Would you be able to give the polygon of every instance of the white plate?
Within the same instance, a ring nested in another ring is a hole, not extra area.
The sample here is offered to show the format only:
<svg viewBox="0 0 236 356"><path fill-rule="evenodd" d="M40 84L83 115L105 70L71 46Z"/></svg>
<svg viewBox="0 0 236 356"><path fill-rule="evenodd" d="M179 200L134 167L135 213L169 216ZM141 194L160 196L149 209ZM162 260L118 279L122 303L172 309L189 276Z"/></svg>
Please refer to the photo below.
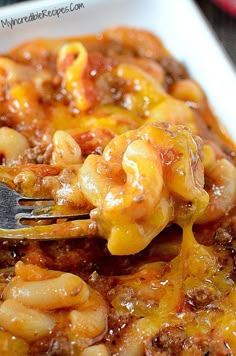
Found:
<svg viewBox="0 0 236 356"><path fill-rule="evenodd" d="M231 134L236 140L236 78L234 69L225 52L219 44L199 11L191 0L83 0L84 7L79 10L63 14L59 17L48 17L32 22L16 25L11 28L4 25L4 21L28 16L33 12L34 14L45 9L57 9L67 6L79 4L83 1L42 0L27 2L2 8L0 14L0 49L1 53L22 42L37 37L63 37L98 32L109 26L122 25L128 25L148 29L160 36L167 48L181 61L186 65L190 73L203 87L215 112Z"/></svg>

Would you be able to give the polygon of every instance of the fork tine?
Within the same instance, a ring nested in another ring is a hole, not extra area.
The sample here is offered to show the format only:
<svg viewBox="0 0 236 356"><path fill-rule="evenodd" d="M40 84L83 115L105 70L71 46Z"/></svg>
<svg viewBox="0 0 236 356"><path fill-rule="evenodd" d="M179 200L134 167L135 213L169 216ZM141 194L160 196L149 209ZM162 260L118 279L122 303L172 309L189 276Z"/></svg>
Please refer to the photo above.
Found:
<svg viewBox="0 0 236 356"><path fill-rule="evenodd" d="M63 223L39 226L33 226L9 230L0 229L0 238L7 239L18 239L23 240L27 239L34 240L48 240L69 239L73 238L96 237L100 237L98 231L96 222L90 219L85 220L77 220L65 222Z"/></svg>
<svg viewBox="0 0 236 356"><path fill-rule="evenodd" d="M13 236L17 235L17 230L22 236L25 235L25 230L29 231L34 228L27 225L27 221L37 220L56 219L72 219L81 221L89 218L89 213L81 211L63 211L60 206L56 206L53 200L45 198L39 198L25 197L10 188L4 184L0 182L0 224L2 229L0 235L0 237L7 234L6 231L9 230L9 234ZM48 206L42 206L27 204L29 202L34 202L38 201L47 202L52 203ZM18 203L22 202L26 203L25 206ZM21 234L21 230L24 231L23 235ZM25 220L26 224L23 224L23 220ZM47 224L47 232L49 226ZM32 232L36 230L32 230Z"/></svg>
<svg viewBox="0 0 236 356"><path fill-rule="evenodd" d="M39 207L35 208L33 207L32 211L26 209L26 211L23 210L16 214L16 218L20 220L21 219L37 220L41 219L45 220L46 219L53 219L72 218L77 219L79 218L80 220L89 218L89 212L85 211L70 211L65 212L65 211L60 209L60 206L54 205L55 206Z"/></svg>
<svg viewBox="0 0 236 356"><path fill-rule="evenodd" d="M40 201L44 202L48 202L52 204L54 204L54 200L48 198L44 198L36 197L37 198L31 197L26 197L17 193L19 196L18 204L19 203L24 202L22 203L26 202L26 203L31 201L34 202L40 202ZM26 204L19 204L22 205L28 205Z"/></svg>
<svg viewBox="0 0 236 356"><path fill-rule="evenodd" d="M30 220L38 220L57 219L70 219L68 218L78 219L82 220L89 219L89 214L87 213L83 213L65 214L54 214L56 215L50 214L46 214L48 213L42 214L36 214L35 216L35 210L37 210L38 209L34 209L31 213L20 213L16 214L16 219L19 220L25 219Z"/></svg>
<svg viewBox="0 0 236 356"><path fill-rule="evenodd" d="M29 214L35 210L35 207L33 206L24 206L16 205L14 209L15 211L16 216L20 214L24 214L27 213Z"/></svg>
<svg viewBox="0 0 236 356"><path fill-rule="evenodd" d="M42 197L27 197L17 192L9 187L4 183L0 182L0 187L1 197L6 198L4 197L13 199L18 203L22 201L22 202L33 201L39 202L40 201L44 202L45 201L54 203L55 202L51 199Z"/></svg>
<svg viewBox="0 0 236 356"><path fill-rule="evenodd" d="M22 227L23 229L23 226L21 226L20 222L15 220L15 208L17 203L17 199L21 196L19 194L10 188L6 185L2 183L0 183L0 216L1 228L6 229L18 229Z"/></svg>
<svg viewBox="0 0 236 356"><path fill-rule="evenodd" d="M15 218L11 216L9 217L3 218L5 219L1 221L1 227L0 231L7 231L23 229L27 228L29 226L21 224L20 221L15 219ZM1 234L0 232L0 236L1 238Z"/></svg>
<svg viewBox="0 0 236 356"><path fill-rule="evenodd" d="M9 187L5 183L0 182L0 225L2 229L16 229L28 227L20 223L19 218L18 220L14 217L18 214L29 214L33 212L36 206L32 205L20 205L19 202L24 201L22 202L37 201L51 201L53 200L45 199L37 198L37 199L25 197Z"/></svg>

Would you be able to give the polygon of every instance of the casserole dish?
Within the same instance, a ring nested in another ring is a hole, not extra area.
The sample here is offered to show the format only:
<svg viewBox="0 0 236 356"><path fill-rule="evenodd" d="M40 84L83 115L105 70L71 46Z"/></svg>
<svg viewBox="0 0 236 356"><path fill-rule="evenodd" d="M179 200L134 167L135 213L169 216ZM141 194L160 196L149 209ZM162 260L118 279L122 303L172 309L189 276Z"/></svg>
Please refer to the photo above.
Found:
<svg viewBox="0 0 236 356"><path fill-rule="evenodd" d="M134 26L149 30L160 37L165 45L175 57L185 65L193 78L198 81L205 91L216 114L227 128L231 135L236 138L235 112L234 97L236 90L236 79L234 67L226 53L219 43L197 7L192 0L181 0L177 2L173 0L160 1L152 0L146 2L142 0L112 0L84 0L81 10L66 13L59 16L48 17L38 20L13 26L4 25L2 21L20 18L45 9L53 9L82 2L44 0L28 2L12 6L1 8L0 17L0 49L2 53L16 45L30 39L41 37L64 37L95 33L112 26L123 25Z"/></svg>
<svg viewBox="0 0 236 356"><path fill-rule="evenodd" d="M128 2L117 0L111 3L107 1L63 2L37 2L24 4L4 10L0 21L3 51L0 60L0 289L0 353L19 355L119 355L128 356L228 354L236 349L235 325L235 278L236 190L235 145L217 123L202 89L189 75L184 66L171 55L170 50L185 64L192 75L204 85L217 113L224 116L223 122L233 135L234 122L228 119L232 109L234 86L233 68L205 26L199 13L190 1L181 1L175 9L173 1ZM204 52L211 56L214 67L203 56ZM169 52L154 34L160 35ZM221 70L224 66L223 77L228 80L222 84ZM190 33L185 29L192 26L195 30ZM218 95L226 97L219 101Z"/></svg>

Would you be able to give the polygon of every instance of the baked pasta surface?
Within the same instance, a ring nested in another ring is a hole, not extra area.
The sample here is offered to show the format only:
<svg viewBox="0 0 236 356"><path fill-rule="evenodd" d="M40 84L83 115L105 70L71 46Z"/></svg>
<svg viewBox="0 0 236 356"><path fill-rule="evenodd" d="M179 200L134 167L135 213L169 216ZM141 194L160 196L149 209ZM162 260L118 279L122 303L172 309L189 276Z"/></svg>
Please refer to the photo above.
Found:
<svg viewBox="0 0 236 356"><path fill-rule="evenodd" d="M43 220L25 229L9 231L0 230L0 287L1 293L0 316L0 355L125 355L129 356L184 355L236 355L236 292L235 283L236 187L235 146L212 113L204 93L197 83L190 78L185 68L171 56L159 39L150 33L138 29L118 27L94 36L65 39L39 39L23 44L0 57L0 181L26 196L50 198L55 201L54 211L71 214L81 211L90 212L90 219L83 221L52 218L47 226Z"/></svg>

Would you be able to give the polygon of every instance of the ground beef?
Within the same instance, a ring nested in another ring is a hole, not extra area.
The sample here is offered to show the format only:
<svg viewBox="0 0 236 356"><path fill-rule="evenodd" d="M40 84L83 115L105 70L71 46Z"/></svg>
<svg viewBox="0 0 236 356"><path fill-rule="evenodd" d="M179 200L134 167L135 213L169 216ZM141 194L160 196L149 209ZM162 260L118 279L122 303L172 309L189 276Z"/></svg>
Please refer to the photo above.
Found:
<svg viewBox="0 0 236 356"><path fill-rule="evenodd" d="M158 334L151 340L147 341L145 347L145 356L180 356L183 350L188 350L192 355L197 356L233 356L226 342L220 337L212 332L207 335L203 335L187 337L182 327L180 326L169 326L160 330Z"/></svg>
<svg viewBox="0 0 236 356"><path fill-rule="evenodd" d="M218 224L218 228L216 230L215 228L214 239L214 243L215 243L218 250L219 251L224 251L228 253L231 257L233 260L233 266L232 270L230 274L230 278L235 282L236 282L236 208L235 208L231 210L229 214L221 219ZM225 259L226 259L225 263L227 263L229 256L228 258L226 254Z"/></svg>
<svg viewBox="0 0 236 356"><path fill-rule="evenodd" d="M225 229L221 227L217 229L214 236L214 240L217 245L227 246L231 244L233 239L232 235Z"/></svg>
<svg viewBox="0 0 236 356"><path fill-rule="evenodd" d="M232 209L228 215L229 216L225 216L219 221L218 225L219 225L214 234L214 243L217 245L226 247L230 247L236 248L236 208L235 208L233 209Z"/></svg>
<svg viewBox="0 0 236 356"><path fill-rule="evenodd" d="M51 159L53 146L52 147L52 144L46 146L44 145L39 145L32 148L27 149L22 156L20 156L17 162L14 162L14 164L27 164L31 163L38 164L49 164Z"/></svg>
<svg viewBox="0 0 236 356"><path fill-rule="evenodd" d="M223 223L222 224L222 228L223 228L232 236L233 240L236 240L236 208L233 208L229 214L229 217L224 217Z"/></svg>
<svg viewBox="0 0 236 356"><path fill-rule="evenodd" d="M217 221L202 225L194 224L193 229L194 235L197 240L200 244L207 245L212 245L214 244L222 249L224 247L236 247L236 208L234 208L224 216Z"/></svg>
<svg viewBox="0 0 236 356"><path fill-rule="evenodd" d="M86 157L90 154L102 154L103 151L105 147L110 141L114 136L114 135L111 130L105 129L95 128L95 129L73 135L73 137L79 145L83 156Z"/></svg>
<svg viewBox="0 0 236 356"><path fill-rule="evenodd" d="M106 250L105 241L96 239L70 239L72 240L44 241L38 242L34 241L28 242L27 246L24 249L24 254L23 261L28 264L31 263L46 268L79 274L82 278L87 279L97 268L96 260L107 254Z"/></svg>
<svg viewBox="0 0 236 356"><path fill-rule="evenodd" d="M232 270L230 274L230 278L235 282L236 282L236 251L234 248L231 252L232 254L233 262L233 266Z"/></svg>
<svg viewBox="0 0 236 356"><path fill-rule="evenodd" d="M170 56L163 56L159 62L163 69L164 69L165 75L165 87L168 89L169 86L176 81L188 78L188 74L186 69L183 64L182 64L172 57Z"/></svg>
<svg viewBox="0 0 236 356"><path fill-rule="evenodd" d="M135 318L129 313L125 314L121 314L116 310L113 308L111 308L109 313L108 320L108 327L109 331L107 335L106 336L106 342L114 347L121 337L128 325L131 325Z"/></svg>
<svg viewBox="0 0 236 356"><path fill-rule="evenodd" d="M1 240L0 238L0 269L3 269L9 267L16 265L15 264L24 254L22 250L26 244L22 241L6 240Z"/></svg>
<svg viewBox="0 0 236 356"><path fill-rule="evenodd" d="M228 346L221 337L212 333L208 334L210 335L202 336L196 336L188 338L185 342L185 348L186 348L195 356L232 356L232 354Z"/></svg>
<svg viewBox="0 0 236 356"><path fill-rule="evenodd" d="M161 329L160 330L157 335L150 340L151 341L146 344L145 354L148 356L164 355L169 356L175 356L180 355L181 352L183 348L184 342L186 338L186 335L182 326L168 326Z"/></svg>
<svg viewBox="0 0 236 356"><path fill-rule="evenodd" d="M10 114L8 114L0 113L0 127L11 127L12 125L12 116L11 118Z"/></svg>
<svg viewBox="0 0 236 356"><path fill-rule="evenodd" d="M209 306L212 302L213 303L216 298L216 292L214 288L210 286L198 286L200 287L195 287L187 291L187 292L188 303L193 307L199 309Z"/></svg>
<svg viewBox="0 0 236 356"><path fill-rule="evenodd" d="M73 355L74 353L73 346L71 342L68 338L63 332L59 331L48 337L46 337L37 341L30 345L29 356L45 356L43 355L52 356L64 356Z"/></svg>

